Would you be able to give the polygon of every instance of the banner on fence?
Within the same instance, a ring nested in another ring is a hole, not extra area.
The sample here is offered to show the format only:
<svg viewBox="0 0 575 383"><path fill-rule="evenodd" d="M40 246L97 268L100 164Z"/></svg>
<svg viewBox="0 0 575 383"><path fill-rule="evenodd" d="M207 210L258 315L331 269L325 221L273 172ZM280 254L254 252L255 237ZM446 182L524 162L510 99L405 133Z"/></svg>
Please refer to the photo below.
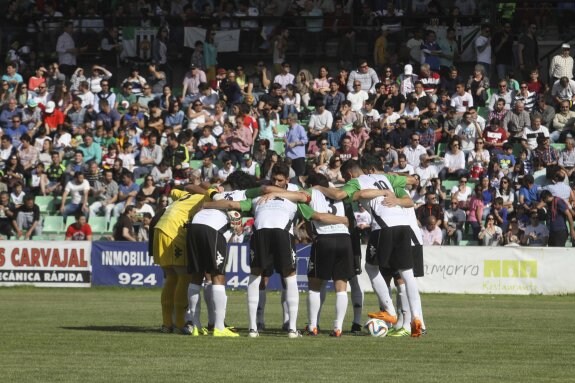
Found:
<svg viewBox="0 0 575 383"><path fill-rule="evenodd" d="M163 283L163 273L161 268L153 263L153 258L148 255L148 244L143 242L119 242L97 241L93 243L92 255L93 271L93 285L110 286L143 287L161 287Z"/></svg>
<svg viewBox="0 0 575 383"><path fill-rule="evenodd" d="M39 287L90 287L91 283L91 252L91 243L86 241L3 241L0 247L0 286L33 285Z"/></svg>
<svg viewBox="0 0 575 383"><path fill-rule="evenodd" d="M484 294L543 294L547 295L560 294L571 294L575 292L575 282L570 272L575 269L575 258L572 248L491 247L466 247L464 253L460 247L449 247L429 246L424 248L425 266L425 277L418 279L420 291L430 293L461 293Z"/></svg>
<svg viewBox="0 0 575 383"><path fill-rule="evenodd" d="M214 45L216 46L219 53L226 52L235 52L239 51L240 29L234 29L232 30L227 30L215 31L214 40ZM184 38L184 46L190 48L194 48L196 42L199 41L204 42L206 35L206 29L195 27L185 27Z"/></svg>
<svg viewBox="0 0 575 383"><path fill-rule="evenodd" d="M145 61L152 61L152 49L157 33L157 28L149 27L151 28L143 28L126 26L122 28L121 34L122 50L120 56L123 58L138 58Z"/></svg>

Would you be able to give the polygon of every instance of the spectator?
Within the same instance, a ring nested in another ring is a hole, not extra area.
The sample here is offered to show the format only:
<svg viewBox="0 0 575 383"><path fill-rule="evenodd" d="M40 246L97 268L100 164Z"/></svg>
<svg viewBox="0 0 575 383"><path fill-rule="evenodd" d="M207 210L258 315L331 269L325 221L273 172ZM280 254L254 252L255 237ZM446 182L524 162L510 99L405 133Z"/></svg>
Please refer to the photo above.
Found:
<svg viewBox="0 0 575 383"><path fill-rule="evenodd" d="M512 216L509 220L509 228L504 234L504 242L505 246L520 246L520 241L523 236L523 230L519 226L518 218L516 216Z"/></svg>
<svg viewBox="0 0 575 383"><path fill-rule="evenodd" d="M379 81L376 71L368 66L367 60L361 58L358 62L358 66L357 70L351 71L348 78L347 83L347 90L350 92L354 91L354 86L356 83L360 83L360 89L366 92L371 93L375 93L375 86Z"/></svg>
<svg viewBox="0 0 575 383"><path fill-rule="evenodd" d="M430 187L432 180L438 177L437 171L435 165L431 164L430 163L433 156L429 156L429 155L425 153L420 155L419 164L415 169L415 174L419 175L420 179L420 186L426 188Z"/></svg>
<svg viewBox="0 0 575 383"><path fill-rule="evenodd" d="M40 222L41 218L40 214L40 210L37 204L35 204L34 195L29 194L24 197L23 205L16 209L14 215L13 226L16 232L16 239L21 239L30 240L34 236L42 235L42 226Z"/></svg>
<svg viewBox="0 0 575 383"><path fill-rule="evenodd" d="M96 200L89 206L90 217L96 216L104 208L104 215L106 218L106 222L109 222L116 202L118 197L119 188L117 183L113 178L113 173L111 169L106 169L103 173L103 179L96 182L96 185L93 189L93 198Z"/></svg>
<svg viewBox="0 0 575 383"><path fill-rule="evenodd" d="M76 222L69 225L66 231L65 236L65 240L80 241L92 241L92 230L90 226L87 222L85 215L79 212L78 211L75 215Z"/></svg>
<svg viewBox="0 0 575 383"><path fill-rule="evenodd" d="M297 176L303 175L305 171L305 150L308 140L305 130L298 122L296 114L289 114L288 119L289 129L284 139L286 147L286 157L292 159L292 166Z"/></svg>
<svg viewBox="0 0 575 383"><path fill-rule="evenodd" d="M535 92L529 91L527 82L523 80L520 84L520 90L516 93L513 101L516 103L518 101L522 101L524 104L524 108L527 112L531 112L535 105L538 97Z"/></svg>
<svg viewBox="0 0 575 383"><path fill-rule="evenodd" d="M473 98L471 94L465 91L465 86L462 82L456 85L456 93L452 95L451 100L451 107L455 108L457 113L461 113L462 114L468 110L468 108L474 105Z"/></svg>
<svg viewBox="0 0 575 383"><path fill-rule="evenodd" d="M526 246L547 246L549 238L549 232L548 228L544 224L540 222L538 211L534 209L529 211L530 223L525 227L523 235L521 239L521 245ZM565 228L565 224L563 223L563 224Z"/></svg>
<svg viewBox="0 0 575 383"><path fill-rule="evenodd" d="M118 217L121 213L121 212L125 210L126 206L134 205L136 197L141 188L133 180L133 174L127 171L123 171L121 177L121 182L119 185L119 191L117 201L112 212L114 217Z"/></svg>
<svg viewBox="0 0 575 383"><path fill-rule="evenodd" d="M441 228L443 224L444 214L444 210L439 204L437 200L435 192L429 190L425 195L425 204L421 206L416 209L416 216L420 227L427 223L427 218L430 216L434 216L436 220L435 225L440 228Z"/></svg>
<svg viewBox="0 0 575 383"><path fill-rule="evenodd" d="M569 206L562 198L555 196L548 190L543 190L541 194L541 201L547 210L547 223L549 235L549 247L564 247L568 238L575 240L575 229L572 211Z"/></svg>
<svg viewBox="0 0 575 383"><path fill-rule="evenodd" d="M573 132L575 125L575 112L569 110L571 105L570 101L561 101L559 113L556 113L553 119L553 127L554 131L550 135L551 140L554 142L564 142L567 136L567 134Z"/></svg>
<svg viewBox="0 0 575 383"><path fill-rule="evenodd" d="M315 105L316 109L310 118L308 125L309 130L308 131L310 140L314 140L314 142L310 141L310 152L314 152L316 150L312 150L312 145L314 145L316 140L321 139L325 139L328 133L334 124L333 123L333 117L331 112L326 109L322 100L318 100Z"/></svg>
<svg viewBox="0 0 575 383"><path fill-rule="evenodd" d="M522 138L526 139L529 149L533 150L537 148L538 144L537 143L540 137L547 138L549 137L549 131L546 127L541 124L541 119L538 115L532 118L532 123L529 127L524 130Z"/></svg>
<svg viewBox="0 0 575 383"><path fill-rule="evenodd" d="M491 112L495 109L495 105L499 99L503 99L505 102L505 109L510 111L512 104L513 100L515 96L515 92L513 90L509 89L508 84L506 80L500 80L498 84L498 90L492 94L488 102L488 108Z"/></svg>
<svg viewBox="0 0 575 383"><path fill-rule="evenodd" d="M465 112L462 119L461 123L456 127L455 131L455 135L457 135L461 144L460 148L466 155L474 149L475 141L477 138L482 136L483 132L478 122L474 120L472 114L469 112Z"/></svg>
<svg viewBox="0 0 575 383"><path fill-rule="evenodd" d="M436 218L433 216L428 216L426 219L425 225L422 229L423 244L424 246L437 245L437 246L441 245L443 240L442 236L442 232L441 228L436 225Z"/></svg>
<svg viewBox="0 0 575 383"><path fill-rule="evenodd" d="M552 78L554 82L558 80L563 77L567 77L569 79L573 79L573 68L574 64L573 57L570 56L570 51L571 47L568 43L564 43L561 47L561 53L554 56L551 61L549 69L549 74Z"/></svg>
<svg viewBox="0 0 575 383"><path fill-rule="evenodd" d="M513 34L512 27L510 22L505 22L502 31L494 35L492 42L493 49L496 60L497 75L499 79L504 79L512 69L514 57L513 56L514 47L513 46L515 38Z"/></svg>
<svg viewBox="0 0 575 383"><path fill-rule="evenodd" d="M142 214L142 223L138 231L137 237L137 241L140 242L148 242L150 238L150 224L153 218L151 214L146 212Z"/></svg>
<svg viewBox="0 0 575 383"><path fill-rule="evenodd" d="M372 219L371 215L365 208L361 203L358 203L358 210L354 214L356 225L357 231L358 229L360 233L360 237L363 243L366 243L370 233L371 229L371 223Z"/></svg>
<svg viewBox="0 0 575 383"><path fill-rule="evenodd" d="M504 207L503 197L496 197L493 201L492 206L490 213L494 216L495 220L495 224L501 228L503 232L506 232L508 227L508 211L506 207Z"/></svg>
<svg viewBox="0 0 575 383"><path fill-rule="evenodd" d="M325 109L331 113L334 117L338 113L341 107L342 102L345 101L345 95L339 91L339 85L337 81L332 79L329 83L329 91L325 95L323 101L325 105Z"/></svg>
<svg viewBox="0 0 575 383"><path fill-rule="evenodd" d="M84 173L80 171L76 171L74 174L73 180L68 181L65 187L60 208L60 213L62 214L64 223L66 224L67 216L79 212L86 215L89 213L88 202L88 195L90 190L90 186L88 181L84 179ZM66 204L66 198L71 194L71 199L70 203Z"/></svg>
<svg viewBox="0 0 575 383"><path fill-rule="evenodd" d="M235 171L235 167L233 165L233 161L232 159L228 157L229 158L224 158L223 162L224 166L218 171L218 177L220 181L221 182L225 182L228 176Z"/></svg>
<svg viewBox="0 0 575 383"><path fill-rule="evenodd" d="M565 76L554 82L551 91L551 95L555 101L556 105L561 105L562 101L567 101L572 105L573 101L575 101L575 81Z"/></svg>
<svg viewBox="0 0 575 383"><path fill-rule="evenodd" d="M525 110L523 101L516 101L514 108L510 112L506 114L503 124L504 128L509 132L509 139L512 143L520 141L520 140L524 133L524 130L530 126L531 122L529 113Z"/></svg>
<svg viewBox="0 0 575 383"><path fill-rule="evenodd" d="M529 78L529 71L533 68L537 68L539 64L539 48L536 35L537 27L535 23L530 23L526 32L519 38L517 54L518 56L519 66L522 72L522 76L525 78Z"/></svg>
<svg viewBox="0 0 575 383"><path fill-rule="evenodd" d="M352 148L356 149L359 155L363 154L367 141L369 140L369 136L362 122L356 121L353 125L353 129L347 133L346 137L350 139Z"/></svg>
<svg viewBox="0 0 575 383"><path fill-rule="evenodd" d="M465 211L460 208L460 202L457 197L452 196L449 209L445 210L443 226L444 230L443 236L445 245L451 245L458 246L463 238L463 231L466 218Z"/></svg>
<svg viewBox="0 0 575 383"><path fill-rule="evenodd" d="M334 122L332 128L327 133L328 146L334 151L341 149L341 144L343 140L347 133L347 131L344 126L343 121L341 116L337 115L334 118Z"/></svg>
<svg viewBox="0 0 575 383"><path fill-rule="evenodd" d="M114 228L113 233L113 237L115 241L137 241L134 231L133 223L134 223L136 215L136 208L133 206L126 206L125 210L120 216Z"/></svg>
<svg viewBox="0 0 575 383"><path fill-rule="evenodd" d="M485 222L485 226L481 228L481 230L478 235L478 238L483 246L500 246L503 242L503 236L502 229L495 225L495 218L492 214L488 214Z"/></svg>
<svg viewBox="0 0 575 383"><path fill-rule="evenodd" d="M540 98L539 96L535 105L531 111L531 117L532 121L535 117L540 117L542 125L550 129L553 124L553 120L555 116L555 110L552 106L547 104L545 97L541 96Z"/></svg>
<svg viewBox="0 0 575 383"><path fill-rule="evenodd" d="M466 90L472 95L473 99L473 105L478 106L484 106L487 98L487 91L490 87L489 78L485 72L485 68L482 64L477 64L474 69L473 74L469 78L466 85Z"/></svg>
<svg viewBox="0 0 575 383"><path fill-rule="evenodd" d="M512 187L510 178L506 176L501 179L499 183L499 187L496 191L496 198L501 198L503 206L507 209L508 212L512 212L515 202L515 192Z"/></svg>
<svg viewBox="0 0 575 383"><path fill-rule="evenodd" d="M537 158L542 165L546 168L553 166L558 164L559 155L555 149L550 146L550 141L549 137L542 135L537 137L537 146L533 153L533 159Z"/></svg>
<svg viewBox="0 0 575 383"><path fill-rule="evenodd" d="M12 232L13 225L12 221L16 218L16 208L12 202L11 204L8 192L2 191L0 194L0 234L4 240L4 237L8 239L13 235L13 230Z"/></svg>
<svg viewBox="0 0 575 383"><path fill-rule="evenodd" d="M253 158L250 153L246 153L244 156L244 166L240 168L244 172L250 175L255 177L258 181L261 177L261 169L259 164L253 160Z"/></svg>
<svg viewBox="0 0 575 383"><path fill-rule="evenodd" d="M398 173L404 175L414 175L415 173L415 168L407 162L407 159L404 153L400 153L399 155L398 153L398 165L392 168L391 171L395 173ZM419 177L418 175L418 179L419 181Z"/></svg>
<svg viewBox="0 0 575 383"><path fill-rule="evenodd" d="M445 154L444 163L444 167L439 173L439 178L443 180L454 177L459 178L468 174L465 164L465 157L464 152L460 150L460 140L456 137L450 141L448 150Z"/></svg>
<svg viewBox="0 0 575 383"><path fill-rule="evenodd" d="M483 138L477 138L475 142L475 146L474 150L470 152L468 158L467 162L470 173L470 178L478 179L485 174L490 162L490 154L488 150L484 148L485 146L484 144L485 142Z"/></svg>
<svg viewBox="0 0 575 383"><path fill-rule="evenodd" d="M469 202L469 208L467 217L467 221L471 227L473 232L473 239L478 241L478 235L481 229L482 225L481 223L484 211L483 194L481 185L477 184L475 187L474 192Z"/></svg>

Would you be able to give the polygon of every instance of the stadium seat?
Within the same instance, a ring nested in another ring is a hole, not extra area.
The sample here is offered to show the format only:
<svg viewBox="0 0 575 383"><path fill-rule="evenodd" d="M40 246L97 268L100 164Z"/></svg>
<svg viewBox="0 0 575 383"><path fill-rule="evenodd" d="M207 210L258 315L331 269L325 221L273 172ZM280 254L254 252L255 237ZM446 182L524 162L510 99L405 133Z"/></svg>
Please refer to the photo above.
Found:
<svg viewBox="0 0 575 383"><path fill-rule="evenodd" d="M197 169L196 170L201 168L203 164L203 161L201 160L191 160L190 163L190 168L195 169Z"/></svg>
<svg viewBox="0 0 575 383"><path fill-rule="evenodd" d="M445 154L447 147L447 143L439 143L437 147L436 154L436 155L440 156L445 155Z"/></svg>
<svg viewBox="0 0 575 383"><path fill-rule="evenodd" d="M489 111L487 107L483 107L479 106L478 108L477 106L477 111L478 115L482 117L487 120L489 113Z"/></svg>
<svg viewBox="0 0 575 383"><path fill-rule="evenodd" d="M46 215L50 214L50 209L52 206L52 212L53 210L53 204L51 207L51 202L55 199L51 196L39 196L35 198L35 202L38 206L40 210L40 214L42 215Z"/></svg>
<svg viewBox="0 0 575 383"><path fill-rule="evenodd" d="M454 186L458 186L459 182L459 180L446 180L442 182L442 186L444 186L446 191L446 195L449 196L451 195L451 191Z"/></svg>
<svg viewBox="0 0 575 383"><path fill-rule="evenodd" d="M286 134L289 128L289 125L285 124L280 124L276 126L276 128L277 132L282 136Z"/></svg>
<svg viewBox="0 0 575 383"><path fill-rule="evenodd" d="M285 152L285 146L283 141L275 141L273 145L273 149L278 155L282 156Z"/></svg>
<svg viewBox="0 0 575 383"><path fill-rule="evenodd" d="M65 230L62 216L45 216L43 224L43 234L62 234Z"/></svg>
<svg viewBox="0 0 575 383"><path fill-rule="evenodd" d="M136 184L140 186L145 182L145 177L139 177L141 178L137 178L135 181Z"/></svg>
<svg viewBox="0 0 575 383"><path fill-rule="evenodd" d="M101 216L93 216L89 218L89 223L93 233L97 234L101 234L109 232L108 231L108 222L105 217Z"/></svg>
<svg viewBox="0 0 575 383"><path fill-rule="evenodd" d="M110 222L109 221L107 232L113 232L114 228L117 222L117 217L111 217Z"/></svg>
<svg viewBox="0 0 575 383"><path fill-rule="evenodd" d="M560 152L565 148L565 144L561 143L551 143L551 147L552 147L557 150L556 151Z"/></svg>

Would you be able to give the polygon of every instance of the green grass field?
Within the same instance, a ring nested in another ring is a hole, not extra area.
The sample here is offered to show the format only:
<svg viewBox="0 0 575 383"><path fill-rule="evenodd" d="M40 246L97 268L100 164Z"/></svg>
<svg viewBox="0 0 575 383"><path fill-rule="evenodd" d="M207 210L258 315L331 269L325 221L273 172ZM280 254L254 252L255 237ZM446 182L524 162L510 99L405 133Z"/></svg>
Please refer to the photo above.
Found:
<svg viewBox="0 0 575 383"><path fill-rule="evenodd" d="M328 337L327 331L313 338L290 339L278 329L281 325L279 293L270 293L266 313L268 330L255 340L246 337L247 313L245 292L229 293L228 322L241 328L242 338L222 339L159 334L157 329L160 322L159 289L67 289L1 288L0 296L0 382L177 382L186 380L192 382L536 382L575 382L575 327L573 323L575 296L506 296L426 295L422 297L429 334L421 338L374 338L367 336L345 336L339 339ZM321 324L326 330L330 328L333 318L334 296L328 295ZM305 294L301 294L299 324L302 328L306 323ZM375 307L375 295L367 294L365 311ZM349 329L351 308L344 329Z"/></svg>

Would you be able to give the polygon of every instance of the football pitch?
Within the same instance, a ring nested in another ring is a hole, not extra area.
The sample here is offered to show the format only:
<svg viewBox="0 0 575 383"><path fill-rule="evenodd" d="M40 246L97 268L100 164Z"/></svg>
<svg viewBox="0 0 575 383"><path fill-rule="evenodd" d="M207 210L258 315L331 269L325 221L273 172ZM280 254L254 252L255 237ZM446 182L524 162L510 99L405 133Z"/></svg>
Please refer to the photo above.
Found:
<svg viewBox="0 0 575 383"><path fill-rule="evenodd" d="M89 289L43 289L25 288L0 288L0 382L320 382L575 382L575 296L489 296L467 295L422 295L428 334L420 338L378 338L346 335L338 339L327 336L334 317L334 294L328 294L321 321L322 333L317 337L290 339L282 332L279 293L268 293L266 312L266 330L256 340L246 337L247 313L245 292L229 292L227 323L239 327L242 337L230 339L207 336L193 337L158 333L161 320L158 289L93 288ZM301 294L298 326L304 328L306 320L306 294ZM364 313L376 308L376 297L366 293ZM352 309L350 305L343 330L350 330ZM202 301L202 318L205 323L205 305Z"/></svg>

